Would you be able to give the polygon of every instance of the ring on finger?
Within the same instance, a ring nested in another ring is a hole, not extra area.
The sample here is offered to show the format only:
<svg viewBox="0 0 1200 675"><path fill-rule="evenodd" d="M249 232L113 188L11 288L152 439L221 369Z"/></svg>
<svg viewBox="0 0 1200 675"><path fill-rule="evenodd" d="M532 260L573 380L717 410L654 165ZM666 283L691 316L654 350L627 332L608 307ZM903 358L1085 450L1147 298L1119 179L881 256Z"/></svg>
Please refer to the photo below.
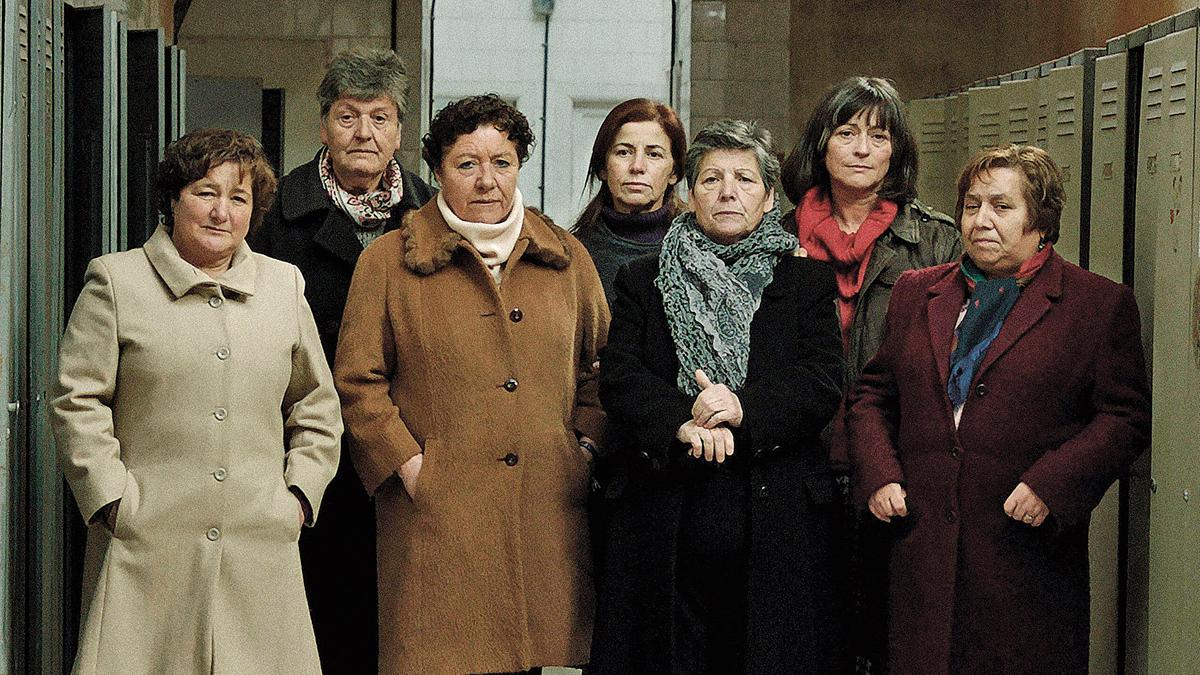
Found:
<svg viewBox="0 0 1200 675"><path fill-rule="evenodd" d="M1026 514L1023 518L1024 523L1031 523L1035 520L1034 516L1030 514Z"/></svg>

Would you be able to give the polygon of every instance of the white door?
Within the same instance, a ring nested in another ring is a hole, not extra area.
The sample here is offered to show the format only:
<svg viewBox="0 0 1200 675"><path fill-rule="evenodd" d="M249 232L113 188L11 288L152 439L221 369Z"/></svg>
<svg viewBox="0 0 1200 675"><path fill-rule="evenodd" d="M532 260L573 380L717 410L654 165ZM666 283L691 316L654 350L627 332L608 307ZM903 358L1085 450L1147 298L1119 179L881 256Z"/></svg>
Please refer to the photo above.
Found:
<svg viewBox="0 0 1200 675"><path fill-rule="evenodd" d="M429 63L432 71L429 99L434 113L451 101L469 95L493 92L517 106L527 117L538 141L521 171L520 188L528 205L539 207L565 228L570 225L591 194L584 194L587 164L594 136L606 114L616 104L633 97L647 97L671 104L673 48L676 38L672 0L611 0L603 3L581 0L536 3L529 0L437 0L425 9L432 13ZM534 5L555 5L548 17L535 12ZM674 64L686 63L686 59L675 53Z"/></svg>

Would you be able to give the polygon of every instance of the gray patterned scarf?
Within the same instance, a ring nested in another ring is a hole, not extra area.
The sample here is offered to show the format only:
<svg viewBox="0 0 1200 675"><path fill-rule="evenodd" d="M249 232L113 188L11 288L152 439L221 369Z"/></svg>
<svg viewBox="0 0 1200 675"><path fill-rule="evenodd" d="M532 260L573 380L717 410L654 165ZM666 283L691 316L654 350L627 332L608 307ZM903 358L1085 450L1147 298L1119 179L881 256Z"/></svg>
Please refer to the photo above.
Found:
<svg viewBox="0 0 1200 675"><path fill-rule="evenodd" d="M751 234L731 245L716 244L702 232L692 212L681 213L673 222L662 242L659 274L655 282L663 297L664 307L680 364L676 385L682 392L695 397L700 391L694 376L695 370L702 368L711 380L737 390L744 384L748 365L751 320L760 303L763 289L772 281L774 268L782 256L793 253L798 240L781 227L778 207L764 215L759 225Z"/></svg>

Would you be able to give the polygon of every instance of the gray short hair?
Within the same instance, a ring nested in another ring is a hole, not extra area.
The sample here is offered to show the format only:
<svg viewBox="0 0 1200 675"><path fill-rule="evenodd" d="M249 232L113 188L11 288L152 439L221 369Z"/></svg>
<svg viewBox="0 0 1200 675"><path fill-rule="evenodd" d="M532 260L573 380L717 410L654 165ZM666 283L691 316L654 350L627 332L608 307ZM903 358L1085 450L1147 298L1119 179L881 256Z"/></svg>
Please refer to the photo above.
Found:
<svg viewBox="0 0 1200 675"><path fill-rule="evenodd" d="M710 151L719 149L732 150L751 150L756 156L765 187L769 190L773 188L780 175L780 162L773 152L770 132L756 122L728 119L715 122L703 128L695 137L688 149L685 161L685 169L689 187L694 187L702 159Z"/></svg>
<svg viewBox="0 0 1200 675"><path fill-rule="evenodd" d="M392 50L371 49L367 50L355 50L339 53L329 65L318 90L321 118L325 119L336 100L345 97L365 101L387 95L396 104L398 120L402 121L406 112L410 85L405 64Z"/></svg>

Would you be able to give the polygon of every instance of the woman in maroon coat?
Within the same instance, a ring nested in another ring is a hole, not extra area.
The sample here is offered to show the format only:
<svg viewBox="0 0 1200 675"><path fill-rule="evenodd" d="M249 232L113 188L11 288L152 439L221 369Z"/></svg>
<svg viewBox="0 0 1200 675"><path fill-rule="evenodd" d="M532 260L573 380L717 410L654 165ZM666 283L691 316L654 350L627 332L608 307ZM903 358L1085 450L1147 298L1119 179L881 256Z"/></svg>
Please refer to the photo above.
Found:
<svg viewBox="0 0 1200 675"><path fill-rule="evenodd" d="M887 317L884 342L850 395L848 418L856 496L880 520L893 523L896 536L890 559L890 668L894 673L1033 672L1087 672L1089 617L1087 538L1090 513L1113 481L1146 445L1149 434L1149 399L1136 305L1131 291L1063 260L1054 252L1063 200L1061 172L1045 152L1035 147L1006 146L983 151L970 161L958 181L957 217L966 251L961 261L904 274L895 285Z"/></svg>

